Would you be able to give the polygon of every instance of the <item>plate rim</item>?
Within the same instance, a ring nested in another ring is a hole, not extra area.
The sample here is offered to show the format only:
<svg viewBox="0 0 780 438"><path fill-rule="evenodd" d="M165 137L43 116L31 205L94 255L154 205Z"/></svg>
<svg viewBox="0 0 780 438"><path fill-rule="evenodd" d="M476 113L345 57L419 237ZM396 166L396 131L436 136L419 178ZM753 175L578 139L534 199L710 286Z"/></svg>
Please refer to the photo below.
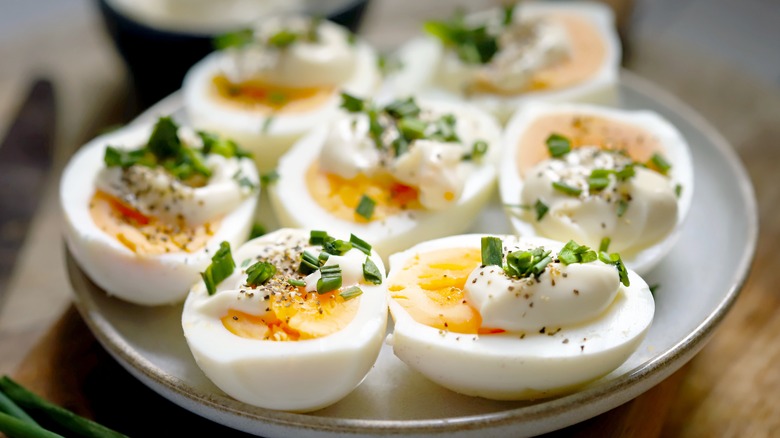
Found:
<svg viewBox="0 0 780 438"><path fill-rule="evenodd" d="M76 291L82 285L76 284L90 279L72 274L81 270L65 246L66 262L75 306L92 332L105 349L129 372L159 394L184 407L183 403L193 402L223 414L263 423L268 427L276 427L368 435L445 433L462 432L466 429L499 428L522 422L542 424L580 404L597 405L612 397L607 409L600 408L581 416L582 421L610 410L640 395L680 368L703 348L735 302L751 273L755 259L759 227L757 203L753 186L742 161L725 137L696 111L661 87L635 73L622 69L620 73L621 84L653 99L672 110L696 128L727 160L727 166L738 176L737 187L747 207L746 222L746 241L729 288L712 312L682 339L664 352L625 374L615 378L607 385L595 386L545 402L496 412L432 419L388 420L323 417L250 407L228 396L210 394L194 388L178 377L160 370L128 344L99 311L84 304ZM135 118L131 123L143 123L162 113L171 113L180 106L181 96L178 90L157 103ZM171 393L184 399L173 401ZM198 409L187 409L204 417ZM161 387L151 385L150 380ZM222 422L227 427L234 427Z"/></svg>

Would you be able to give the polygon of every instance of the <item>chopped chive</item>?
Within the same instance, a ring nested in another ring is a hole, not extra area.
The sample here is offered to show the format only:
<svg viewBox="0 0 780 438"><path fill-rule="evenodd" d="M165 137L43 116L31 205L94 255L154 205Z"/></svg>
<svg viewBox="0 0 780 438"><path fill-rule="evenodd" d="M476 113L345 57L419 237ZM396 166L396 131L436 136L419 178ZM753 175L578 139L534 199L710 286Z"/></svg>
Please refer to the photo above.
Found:
<svg viewBox="0 0 780 438"><path fill-rule="evenodd" d="M418 118L410 117L404 117L399 120L397 124L398 129L402 136L408 141L424 138L425 136L425 132L428 126L427 122Z"/></svg>
<svg viewBox="0 0 780 438"><path fill-rule="evenodd" d="M248 267L252 260L251 258L248 258L243 260L240 266L242 269Z"/></svg>
<svg viewBox="0 0 780 438"><path fill-rule="evenodd" d="M630 284L626 267L618 253L614 253L608 254L605 252L599 252L598 259L607 264L611 264L615 266L618 271L620 282L625 286L629 286Z"/></svg>
<svg viewBox="0 0 780 438"><path fill-rule="evenodd" d="M215 252L211 263L201 275L207 289L208 295L213 295L216 291L216 286L232 274L236 266L231 254L230 245L227 241L220 242L220 248Z"/></svg>
<svg viewBox="0 0 780 438"><path fill-rule="evenodd" d="M543 273L547 266L552 260L551 251L545 251L543 247L538 247L528 251L515 251L508 254L506 258L506 264L503 268L506 274L511 277L524 278L532 276L537 278Z"/></svg>
<svg viewBox="0 0 780 438"><path fill-rule="evenodd" d="M304 274L308 274L317 270L320 266L318 257L307 251L304 251L301 256L301 262L299 266L298 271Z"/></svg>
<svg viewBox="0 0 780 438"><path fill-rule="evenodd" d="M607 252L610 244L611 243L611 239L609 237L605 237L601 240L599 248L599 252Z"/></svg>
<svg viewBox="0 0 780 438"><path fill-rule="evenodd" d="M352 244L348 241L333 239L334 240L326 241L323 245L323 251L329 254L336 255L342 255L352 249Z"/></svg>
<svg viewBox="0 0 780 438"><path fill-rule="evenodd" d="M395 138L391 144L393 151L395 157L399 157L407 152L409 148L409 141L402 136Z"/></svg>
<svg viewBox="0 0 780 438"><path fill-rule="evenodd" d="M678 199L681 195L682 191L682 185L680 184L676 184L675 189L675 194Z"/></svg>
<svg viewBox="0 0 780 438"><path fill-rule="evenodd" d="M323 294L340 288L342 284L342 280L341 267L337 264L320 267L321 276L317 283L317 290L318 294Z"/></svg>
<svg viewBox="0 0 780 438"><path fill-rule="evenodd" d="M610 184L609 175L614 172L606 169L594 169L591 173L588 179L588 185L590 191L599 191L604 189Z"/></svg>
<svg viewBox="0 0 780 438"><path fill-rule="evenodd" d="M352 243L354 247L358 249L367 255L371 255L372 246L363 240L351 233L349 241Z"/></svg>
<svg viewBox="0 0 780 438"><path fill-rule="evenodd" d="M357 286L352 286L342 291L339 295L346 301L357 297L361 295L362 295L363 292L361 288Z"/></svg>
<svg viewBox="0 0 780 438"><path fill-rule="evenodd" d="M547 205L543 203L540 199L537 199L536 203L534 204L534 208L536 212L536 220L539 221L545 216L549 209Z"/></svg>
<svg viewBox="0 0 780 438"><path fill-rule="evenodd" d="M618 217L622 217L625 213L629 206L629 202L623 199L620 199L617 203L617 211L616 213Z"/></svg>
<svg viewBox="0 0 780 438"><path fill-rule="evenodd" d="M324 243L334 239L328 235L327 231L319 230L311 230L310 233L309 244L314 245L323 245Z"/></svg>
<svg viewBox="0 0 780 438"><path fill-rule="evenodd" d="M319 265L324 265L329 258L330 256L330 254L324 251L323 251L319 253L318 257Z"/></svg>
<svg viewBox="0 0 780 438"><path fill-rule="evenodd" d="M396 100L385 106L384 111L386 112L392 117L396 119L411 118L416 118L420 113L420 109L412 97L408 97L407 99L401 100Z"/></svg>
<svg viewBox="0 0 780 438"><path fill-rule="evenodd" d="M274 120L274 116L267 116L265 118L261 128L261 133L268 133Z"/></svg>
<svg viewBox="0 0 780 438"><path fill-rule="evenodd" d="M624 181L634 176L635 176L635 169L633 164L629 164L619 171L615 172L616 177L620 181Z"/></svg>
<svg viewBox="0 0 780 438"><path fill-rule="evenodd" d="M503 18L502 22L504 26L507 26L511 24L513 20L513 16L516 5L515 3L510 3L512 4L505 4L503 7Z"/></svg>
<svg viewBox="0 0 780 438"><path fill-rule="evenodd" d="M342 92L341 95L342 100L341 107L342 108L349 112L355 113L356 112L362 112L366 106L366 102L359 98L351 95L347 93Z"/></svg>
<svg viewBox="0 0 780 438"><path fill-rule="evenodd" d="M656 291L660 288L660 284L653 284L655 285L650 285L649 287L650 293L654 295Z"/></svg>
<svg viewBox="0 0 780 438"><path fill-rule="evenodd" d="M553 188L559 191L568 195L574 196L578 196L581 194L582 190L578 188L570 186L564 183L556 181L552 183Z"/></svg>
<svg viewBox="0 0 780 438"><path fill-rule="evenodd" d="M247 45L251 43L254 37L254 33L252 29L247 28L232 32L221 34L215 37L212 42L212 46L217 50L224 50L230 48L239 48Z"/></svg>
<svg viewBox="0 0 780 438"><path fill-rule="evenodd" d="M272 184L276 182L280 176L276 170L272 170L268 172L263 174L262 174L260 178L260 182L262 187L267 187Z"/></svg>
<svg viewBox="0 0 780 438"><path fill-rule="evenodd" d="M486 266L494 265L497 266L502 266L503 262L503 257L502 242L500 238L496 237L487 236L481 238L481 248L482 264Z"/></svg>
<svg viewBox="0 0 780 438"><path fill-rule="evenodd" d="M247 276L247 280L246 282L247 286L259 286L265 283L273 277L276 272L276 267L270 263L262 261L258 261L246 269Z"/></svg>
<svg viewBox="0 0 780 438"><path fill-rule="evenodd" d="M531 206L524 204L515 204L506 203L502 204L504 208L512 208L526 210L530 210Z"/></svg>
<svg viewBox="0 0 780 438"><path fill-rule="evenodd" d="M36 423L32 423L6 413L0 410L0 432L4 432L3 436L16 437L47 438L64 438L60 435L45 429Z"/></svg>
<svg viewBox="0 0 780 438"><path fill-rule="evenodd" d="M373 261L367 256L363 266L363 276L366 281L370 283L377 284L382 284L382 275L379 269Z"/></svg>
<svg viewBox="0 0 780 438"><path fill-rule="evenodd" d="M597 260L597 254L588 247L584 245L578 245L575 241L571 240L566 243L566 244L561 250L558 255L558 259L564 264L567 265L575 263L588 263Z"/></svg>
<svg viewBox="0 0 780 438"><path fill-rule="evenodd" d="M287 279L287 283L293 286L298 287L304 287L306 286L306 282L302 280L298 279L294 279L290 278L291 279Z"/></svg>
<svg viewBox="0 0 780 438"><path fill-rule="evenodd" d="M270 46L280 48L285 48L291 45L297 41L299 37L298 34L287 29L282 29L269 37L266 43Z"/></svg>
<svg viewBox="0 0 780 438"><path fill-rule="evenodd" d="M657 153L654 153L650 160L652 164L661 174L666 175L671 168L671 165L664 157Z"/></svg>
<svg viewBox="0 0 780 438"><path fill-rule="evenodd" d="M228 158L236 157L240 158L247 157L251 157L250 153L244 150L233 140L221 137L211 132L203 131L197 131L197 135L200 137L203 144L202 152L205 154L218 154Z"/></svg>
<svg viewBox="0 0 780 438"><path fill-rule="evenodd" d="M266 227L262 224L258 222L253 224L251 229L249 238L250 240L263 235L267 233Z"/></svg>
<svg viewBox="0 0 780 438"><path fill-rule="evenodd" d="M373 199L368 196L363 194L356 208L355 213L367 220L370 220L373 215L374 210L376 203Z"/></svg>
<svg viewBox="0 0 780 438"><path fill-rule="evenodd" d="M549 152L551 156L556 158L561 157L571 151L571 144L568 138L556 133L552 133L546 140L546 144Z"/></svg>
<svg viewBox="0 0 780 438"><path fill-rule="evenodd" d="M256 187L255 183L248 177L244 174L240 168L232 177L237 183L239 187L246 188L253 191Z"/></svg>
<svg viewBox="0 0 780 438"><path fill-rule="evenodd" d="M465 161L466 160L480 161L481 159L486 153L488 149L488 143L482 140L478 140L473 143L471 152L463 157Z"/></svg>

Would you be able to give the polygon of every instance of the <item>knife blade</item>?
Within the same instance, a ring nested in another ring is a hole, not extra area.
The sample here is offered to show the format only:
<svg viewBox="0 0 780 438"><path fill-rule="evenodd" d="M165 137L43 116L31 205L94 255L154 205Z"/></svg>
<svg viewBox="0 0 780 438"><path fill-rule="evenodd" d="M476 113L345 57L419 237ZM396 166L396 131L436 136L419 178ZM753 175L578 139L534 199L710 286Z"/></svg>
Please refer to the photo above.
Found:
<svg viewBox="0 0 780 438"><path fill-rule="evenodd" d="M8 286L18 255L27 235L29 226L38 207L52 162L52 155L55 126L55 99L53 85L49 79L36 79L31 86L27 95L0 146L0 309L4 301L4 293Z"/></svg>

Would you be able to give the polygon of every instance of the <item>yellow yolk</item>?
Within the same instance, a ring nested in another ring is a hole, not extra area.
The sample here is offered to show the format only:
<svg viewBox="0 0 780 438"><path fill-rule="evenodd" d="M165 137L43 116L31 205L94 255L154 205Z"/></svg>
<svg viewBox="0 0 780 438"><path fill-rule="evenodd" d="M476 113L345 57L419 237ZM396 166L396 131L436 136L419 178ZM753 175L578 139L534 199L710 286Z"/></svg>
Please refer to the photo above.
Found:
<svg viewBox="0 0 780 438"><path fill-rule="evenodd" d="M246 338L279 341L295 341L323 337L336 332L347 326L357 313L360 296L346 301L339 295L339 291L330 292L325 294L305 293L302 288L296 293L271 294L267 317L254 316L232 309L221 319L224 326L235 335Z"/></svg>
<svg viewBox="0 0 780 438"><path fill-rule="evenodd" d="M551 20L563 26L568 33L571 49L569 57L565 60L539 70L533 74L530 84L525 91L537 91L570 87L583 82L594 76L600 69L606 57L606 46L601 36L595 27L585 19L571 14L559 14L550 16ZM499 94L510 94L495 88L490 82L478 81L473 91Z"/></svg>
<svg viewBox="0 0 780 438"><path fill-rule="evenodd" d="M306 180L308 190L317 203L323 208L341 219L363 223L369 221L359 215L355 211L363 195L370 197L376 203L370 220L381 220L406 210L417 209L421 208L418 198L417 189L397 182L390 174L378 174L371 177L361 174L354 178L346 179L338 175L322 172L315 161L307 171Z"/></svg>
<svg viewBox="0 0 780 438"><path fill-rule="evenodd" d="M218 96L228 102L253 109L263 114L267 114L283 112L289 113L302 112L319 107L335 94L334 87L315 87L297 88L280 86L267 83L260 79L254 79L235 84L222 75L214 77L213 82Z"/></svg>
<svg viewBox="0 0 780 438"><path fill-rule="evenodd" d="M651 133L641 127L596 116L581 116L570 114L554 114L541 117L534 121L525 131L519 142L516 163L522 176L536 164L551 157L545 141L551 134L556 133L570 140L572 149L583 146L596 146L605 150L625 151L634 161L642 163L648 162L655 152L663 154L663 149L658 139Z"/></svg>
<svg viewBox="0 0 780 438"><path fill-rule="evenodd" d="M388 290L392 299L405 308L415 321L442 330L459 333L470 334L496 333L503 331L481 328L482 319L478 311L471 307L464 297L465 282L473 270L481 264L481 250L473 248L457 248L453 249L442 249L419 254L407 262L394 277L393 283L388 283Z"/></svg>
<svg viewBox="0 0 780 438"><path fill-rule="evenodd" d="M114 237L127 248L139 255L156 255L174 252L194 252L203 248L219 227L219 221L204 224L197 227L187 227L183 224L168 224L151 217L146 216L116 198L101 191L96 191L91 200L89 206L92 219L98 227L108 234Z"/></svg>

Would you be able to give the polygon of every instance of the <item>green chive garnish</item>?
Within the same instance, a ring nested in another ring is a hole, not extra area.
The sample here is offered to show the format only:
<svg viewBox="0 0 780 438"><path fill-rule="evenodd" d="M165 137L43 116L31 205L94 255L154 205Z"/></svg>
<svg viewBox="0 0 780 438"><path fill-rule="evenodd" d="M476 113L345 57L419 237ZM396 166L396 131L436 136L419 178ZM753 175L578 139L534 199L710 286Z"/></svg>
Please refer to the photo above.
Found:
<svg viewBox="0 0 780 438"><path fill-rule="evenodd" d="M259 261L252 265L246 269L247 277L246 285L251 286L259 286L265 283L273 277L276 272L276 267L270 263L262 261Z"/></svg>
<svg viewBox="0 0 780 438"><path fill-rule="evenodd" d="M558 259L564 264L567 265L575 263L588 263L597 260L597 254L588 247L584 245L578 245L575 241L571 240L566 243L566 244L561 250L558 255Z"/></svg>
<svg viewBox="0 0 780 438"><path fill-rule="evenodd" d="M273 116L267 116L264 120L264 121L261 128L261 133L265 133L264 134L269 132L272 124L273 124L274 118Z"/></svg>
<svg viewBox="0 0 780 438"><path fill-rule="evenodd" d="M651 163L661 174L666 175L671 168L671 165L664 157L657 153L654 153L650 160Z"/></svg>
<svg viewBox="0 0 780 438"><path fill-rule="evenodd" d="M352 286L348 288L347 288L340 293L339 295L346 301L357 297L361 295L362 295L363 292L361 288L357 286Z"/></svg>
<svg viewBox="0 0 780 438"><path fill-rule="evenodd" d="M357 97L351 95L347 93L342 92L341 95L342 100L341 107L342 108L349 112L362 112L366 106L365 101Z"/></svg>
<svg viewBox="0 0 780 438"><path fill-rule="evenodd" d="M411 117L404 117L398 121L397 127L402 136L408 141L424 138L428 123L420 119Z"/></svg>
<svg viewBox="0 0 780 438"><path fill-rule="evenodd" d="M578 188L570 186L564 183L560 182L553 182L552 184L553 188L568 195L574 196L578 196L581 194L582 190Z"/></svg>
<svg viewBox="0 0 780 438"><path fill-rule="evenodd" d="M310 235L309 244L314 245L323 245L324 243L333 239L326 231L318 230L311 230Z"/></svg>
<svg viewBox="0 0 780 438"><path fill-rule="evenodd" d="M633 164L629 164L619 171L615 172L616 177L620 181L624 181L634 176L635 176L635 171L634 166Z"/></svg>
<svg viewBox="0 0 780 438"><path fill-rule="evenodd" d="M320 295L340 288L342 284L342 280L341 269L339 265L336 264L320 267L321 278L317 282L317 291Z"/></svg>
<svg viewBox="0 0 780 438"><path fill-rule="evenodd" d="M355 213L367 220L370 220L373 215L374 210L376 202L368 196L364 194L361 198L356 208Z"/></svg>
<svg viewBox="0 0 780 438"><path fill-rule="evenodd" d="M240 266L242 269L248 267L252 260L251 258L248 258L243 260Z"/></svg>
<svg viewBox="0 0 780 438"><path fill-rule="evenodd" d="M502 266L503 262L503 257L502 242L500 238L487 236L481 238L481 248L482 264L486 266L494 265L497 266Z"/></svg>
<svg viewBox="0 0 780 438"><path fill-rule="evenodd" d="M540 199L537 199L536 203L534 204L534 208L536 212L536 220L539 221L545 216L549 209L547 205L543 203Z"/></svg>
<svg viewBox="0 0 780 438"><path fill-rule="evenodd" d="M571 151L571 144L568 138L556 133L553 133L547 138L546 143L549 152L551 156L556 158L561 157Z"/></svg>
<svg viewBox="0 0 780 438"><path fill-rule="evenodd" d="M629 202L623 199L620 199L617 203L617 211L616 213L618 217L622 217L625 213L629 206Z"/></svg>
<svg viewBox="0 0 780 438"><path fill-rule="evenodd" d="M508 254L506 258L506 265L503 269L508 276L522 278L533 276L538 278L552 260L551 251L545 251L543 247L539 247L528 251L515 251Z"/></svg>
<svg viewBox="0 0 780 438"><path fill-rule="evenodd" d="M263 235L267 232L266 228L263 224L259 223L254 223L251 229L249 238L250 240Z"/></svg>
<svg viewBox="0 0 780 438"><path fill-rule="evenodd" d="M220 242L220 247L214 255L211 263L201 275L207 289L209 295L213 295L216 291L216 286L232 274L236 266L231 253L230 244L226 241Z"/></svg>
<svg viewBox="0 0 780 438"><path fill-rule="evenodd" d="M215 37L212 42L213 47L217 50L224 50L230 48L239 48L247 45L251 43L254 37L253 30L249 28L222 34Z"/></svg>
<svg viewBox="0 0 780 438"><path fill-rule="evenodd" d="M650 285L649 287L650 293L654 295L656 291L660 288L660 284L653 284L655 285Z"/></svg>
<svg viewBox="0 0 780 438"><path fill-rule="evenodd" d="M298 271L304 274L309 274L320 268L318 257L308 251L304 251L301 257L301 262Z"/></svg>
<svg viewBox="0 0 780 438"><path fill-rule="evenodd" d="M382 284L382 275L379 269L373 261L367 256L363 266L363 276L366 281L370 283L377 284Z"/></svg>
<svg viewBox="0 0 780 438"><path fill-rule="evenodd" d="M352 243L342 240L332 239L334 240L326 241L323 245L323 251L329 254L336 255L342 255L352 249Z"/></svg>
<svg viewBox="0 0 780 438"><path fill-rule="evenodd" d="M353 246L361 251L367 255L371 255L372 246L363 240L359 238L352 233L350 236L350 242Z"/></svg>
<svg viewBox="0 0 780 438"><path fill-rule="evenodd" d="M618 271L621 283L625 286L629 286L630 283L627 270L619 254L617 253L608 254L605 252L600 252L598 256L599 260L607 264L611 264L615 266Z"/></svg>
<svg viewBox="0 0 780 438"><path fill-rule="evenodd" d="M268 172L263 174L262 174L260 178L260 182L262 187L267 187L271 184L275 183L279 178L280 177L277 171L276 170L272 170Z"/></svg>
<svg viewBox="0 0 780 438"><path fill-rule="evenodd" d="M678 199L681 195L682 191L682 185L680 184L676 184L675 189L675 194Z"/></svg>
<svg viewBox="0 0 780 438"><path fill-rule="evenodd" d="M609 237L605 237L601 240L599 248L599 252L607 252L610 244L611 243L611 239Z"/></svg>
<svg viewBox="0 0 780 438"><path fill-rule="evenodd" d="M327 260L329 259L330 255L330 254L324 251L323 251L319 253L318 257L319 265L324 265Z"/></svg>
<svg viewBox="0 0 780 438"><path fill-rule="evenodd" d="M478 140L472 145L472 149L470 153L465 155L462 159L467 160L479 161L486 153L488 149L488 145L486 141Z"/></svg>
<svg viewBox="0 0 780 438"><path fill-rule="evenodd" d="M409 118L416 118L420 113L420 109L412 97L410 97L404 100L396 100L385 106L384 110L392 117L396 119Z"/></svg>
<svg viewBox="0 0 780 438"><path fill-rule="evenodd" d="M296 279L294 279L290 278L292 279L287 279L287 283L293 286L298 287L304 287L306 286L306 282L302 280Z"/></svg>
<svg viewBox="0 0 780 438"><path fill-rule="evenodd" d="M594 169L591 173L588 179L588 185L590 191L599 191L604 189L610 184L609 175L614 172L604 169Z"/></svg>
<svg viewBox="0 0 780 438"><path fill-rule="evenodd" d="M285 48L296 42L299 37L298 34L287 29L282 29L268 38L267 43L270 46L280 48Z"/></svg>

